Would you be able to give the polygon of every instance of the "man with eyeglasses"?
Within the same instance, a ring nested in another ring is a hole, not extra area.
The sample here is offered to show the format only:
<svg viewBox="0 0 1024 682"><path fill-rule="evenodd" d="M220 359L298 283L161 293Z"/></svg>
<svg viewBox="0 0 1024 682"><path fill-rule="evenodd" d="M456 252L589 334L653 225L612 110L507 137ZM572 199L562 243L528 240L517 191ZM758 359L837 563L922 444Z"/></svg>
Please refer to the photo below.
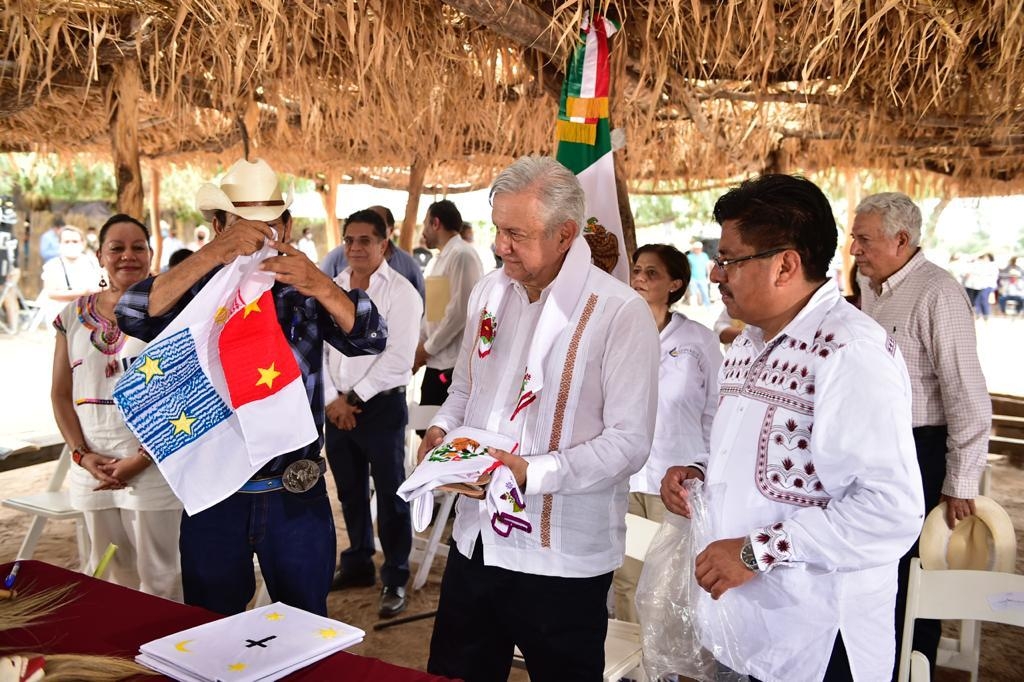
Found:
<svg viewBox="0 0 1024 682"><path fill-rule="evenodd" d="M703 479L715 539L695 558L696 581L712 598L698 600L702 645L715 652L719 665L760 680L840 680L889 678L895 654L893 613L898 559L916 539L923 521L922 489L911 430L911 386L900 351L880 326L844 300L827 273L837 245L837 228L826 196L808 180L784 175L766 175L743 183L720 198L713 212L723 231L711 276L730 315L747 325L732 345L720 369L720 405L713 424L709 460L670 469L662 483L662 498L670 511L689 516L687 478Z"/></svg>

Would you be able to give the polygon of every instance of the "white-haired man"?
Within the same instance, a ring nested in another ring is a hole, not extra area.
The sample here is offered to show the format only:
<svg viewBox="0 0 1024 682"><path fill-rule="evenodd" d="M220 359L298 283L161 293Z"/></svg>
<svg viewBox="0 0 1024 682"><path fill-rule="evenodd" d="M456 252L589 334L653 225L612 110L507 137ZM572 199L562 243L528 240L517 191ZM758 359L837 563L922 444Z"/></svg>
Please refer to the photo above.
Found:
<svg viewBox="0 0 1024 682"><path fill-rule="evenodd" d="M584 194L575 175L551 158L523 157L498 175L491 189L492 219L497 230L496 249L504 267L486 276L473 290L451 391L425 436L420 458L455 427L468 426L500 433L518 442L517 454L489 449L516 477L528 522L528 530L495 528L484 501L460 497L432 640L428 670L469 681L507 679L514 645L519 645L532 680L601 679L607 623L606 599L613 572L623 561L628 478L646 461L653 436L659 349L658 334L646 304L633 290L591 264L589 247L579 235L584 215Z"/></svg>
<svg viewBox="0 0 1024 682"><path fill-rule="evenodd" d="M347 355L375 354L384 350L387 328L364 290L344 291L303 254L288 244L291 229L290 200L281 195L276 174L265 161L241 161L232 166L218 184L206 183L197 192L197 208L211 220L216 238L167 273L138 283L125 292L116 309L119 327L130 335L150 342L177 316L222 267L242 255L257 253L267 241L282 254L263 260L260 269L274 273L276 281L272 288L276 316L300 369L318 436L304 447L272 459L238 492L197 514L182 516L180 543L184 601L225 615L244 611L255 590L252 556L256 554L271 598L325 616L326 600L334 571L336 540L332 514L322 473L327 469L319 454L323 445L324 402L321 376L325 341ZM288 428L289 415L281 414L281 428Z"/></svg>
<svg viewBox="0 0 1024 682"><path fill-rule="evenodd" d="M855 259L862 282L862 308L896 339L911 376L914 436L927 511L946 501L946 523L952 528L957 521L974 514L974 501L986 460L991 419L991 404L978 358L972 309L963 287L942 268L928 261L919 245L922 219L920 210L905 194L890 192L868 196L858 205L852 233L851 252ZM939 621L919 621L914 634L914 648L928 656L933 665L940 635ZM900 564L900 586L896 608L896 624L903 623L910 558L918 554L916 542ZM903 629L897 628L897 651Z"/></svg>

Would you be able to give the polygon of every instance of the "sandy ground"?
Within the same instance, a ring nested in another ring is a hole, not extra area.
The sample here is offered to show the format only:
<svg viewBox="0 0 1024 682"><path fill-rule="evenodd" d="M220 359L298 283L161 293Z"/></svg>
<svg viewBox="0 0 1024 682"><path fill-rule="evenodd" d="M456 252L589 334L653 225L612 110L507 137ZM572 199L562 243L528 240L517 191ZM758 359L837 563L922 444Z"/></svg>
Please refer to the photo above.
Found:
<svg viewBox="0 0 1024 682"><path fill-rule="evenodd" d="M0 439L16 438L27 435L56 432L49 406L49 383L52 340L46 331L11 337L0 336ZM425 669L433 619L426 618L375 632L378 593L376 588L359 588L331 594L328 605L331 616L366 630L366 640L351 651L412 668ZM979 323L979 348L991 391L1024 395L1024 363L1004 361L1015 356L1024 338L1024 321L993 319L986 325ZM1018 628L984 626L980 680L1019 680L1024 659L1024 634ZM1003 460L994 464L992 497L1009 511L1017 530L1018 550L1017 570L1024 573L1024 462ZM33 558L75 569L78 563L73 522L49 522ZM55 465L51 463L0 473L0 498L43 490ZM13 560L27 529L29 518L0 506L0 562ZM412 593L407 615L429 612L436 608L443 562L438 560L424 589ZM685 310L689 315L711 324L718 310ZM967 680L967 675L940 669L937 680ZM335 518L339 531L339 543L344 543L343 521L335 499ZM528 679L524 671L513 670L511 679L517 682Z"/></svg>

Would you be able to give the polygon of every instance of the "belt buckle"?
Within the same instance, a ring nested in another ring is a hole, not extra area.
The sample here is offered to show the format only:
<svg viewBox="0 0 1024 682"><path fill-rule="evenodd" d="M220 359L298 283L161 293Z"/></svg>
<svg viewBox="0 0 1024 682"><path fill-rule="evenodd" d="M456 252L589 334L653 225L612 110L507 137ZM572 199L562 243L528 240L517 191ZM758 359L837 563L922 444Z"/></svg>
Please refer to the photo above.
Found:
<svg viewBox="0 0 1024 682"><path fill-rule="evenodd" d="M317 462L307 459L300 459L290 464L284 471L281 478L284 489L292 493L302 493L311 489L319 479L321 475L320 467Z"/></svg>

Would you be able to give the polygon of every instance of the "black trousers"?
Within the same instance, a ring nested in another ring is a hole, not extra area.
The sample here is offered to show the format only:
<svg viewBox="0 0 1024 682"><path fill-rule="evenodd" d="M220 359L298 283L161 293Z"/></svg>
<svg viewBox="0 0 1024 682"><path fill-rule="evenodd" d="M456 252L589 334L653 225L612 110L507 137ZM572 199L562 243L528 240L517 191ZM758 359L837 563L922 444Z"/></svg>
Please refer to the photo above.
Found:
<svg viewBox="0 0 1024 682"><path fill-rule="evenodd" d="M405 586L410 572L408 559L411 548L411 517L408 503L397 496L397 489L404 480L405 432L408 416L405 393L396 393L372 398L364 404L355 429L348 431L339 430L328 421L325 426L326 455L337 486L350 546L340 553L341 571L358 573L373 569L372 557L375 551L370 504L369 477L373 477L378 514L378 534L384 555L380 578L385 586Z"/></svg>
<svg viewBox="0 0 1024 682"><path fill-rule="evenodd" d="M926 514L940 503L942 486L946 475L947 426L920 426L913 429L917 457L922 476ZM898 570L898 586L895 615L896 659L893 675L894 680L898 669L906 605L910 562L913 557L919 556L919 543L915 542L909 551L900 560ZM939 641L941 637L941 620L919 619L915 622L913 649L919 651L928 658L933 676Z"/></svg>
<svg viewBox="0 0 1024 682"><path fill-rule="evenodd" d="M445 369L439 370L425 366L421 386L420 405L443 405L448 395L448 391L452 381L453 369ZM416 434L422 438L425 432L417 429Z"/></svg>
<svg viewBox="0 0 1024 682"><path fill-rule="evenodd" d="M439 606L431 639L428 672L471 682L491 682L508 678L515 645L523 652L530 679L534 682L561 681L599 682L603 676L605 639L608 621L606 601L612 578L611 572L590 578L569 578L533 575L484 565L482 542L478 537L472 559L467 559L452 545L442 582Z"/></svg>

